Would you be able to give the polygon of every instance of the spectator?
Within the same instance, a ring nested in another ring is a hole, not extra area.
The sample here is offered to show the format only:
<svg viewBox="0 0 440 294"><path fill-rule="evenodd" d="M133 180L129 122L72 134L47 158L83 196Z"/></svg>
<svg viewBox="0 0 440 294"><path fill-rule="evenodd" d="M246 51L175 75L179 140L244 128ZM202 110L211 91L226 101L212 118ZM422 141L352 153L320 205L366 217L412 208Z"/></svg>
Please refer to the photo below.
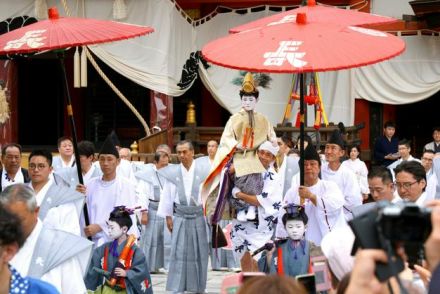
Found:
<svg viewBox="0 0 440 294"><path fill-rule="evenodd" d="M422 206L426 202L434 198L434 195L426 195L425 190L427 182L426 181L426 173L423 167L419 162L411 161L405 161L400 164L396 167L394 171L396 175L396 179L395 183L399 196L404 200L416 203L417 205Z"/></svg>
<svg viewBox="0 0 440 294"><path fill-rule="evenodd" d="M209 140L207 144L207 150L208 156L211 166L213 165L214 159L217 152L218 146L218 142L215 140Z"/></svg>
<svg viewBox="0 0 440 294"><path fill-rule="evenodd" d="M252 294L256 293L273 294L285 294L290 293L301 294L305 294L307 293L304 287L297 281L291 277L274 275L267 276L260 276L251 278L244 283L238 290L237 294Z"/></svg>
<svg viewBox="0 0 440 294"><path fill-rule="evenodd" d="M398 138L394 137L395 131L395 123L389 121L384 124L383 136L377 138L375 143L374 150L374 157L376 164L384 166L388 166L396 160L398 159L398 155L396 154L398 150Z"/></svg>
<svg viewBox="0 0 440 294"><path fill-rule="evenodd" d="M30 180L28 170L21 167L22 149L20 145L13 143L5 144L2 148L0 167L0 192L5 188L10 185L18 183L28 183ZM1 163L2 163L4 168L3 169Z"/></svg>
<svg viewBox="0 0 440 294"><path fill-rule="evenodd" d="M432 136L433 137L433 141L429 143L424 146L424 150L433 150L435 154L436 153L440 153L440 126L434 127Z"/></svg>
<svg viewBox="0 0 440 294"><path fill-rule="evenodd" d="M342 162L342 166L344 166L351 170L356 176L359 184L363 200L367 200L369 192L368 187L368 180L367 182L368 171L367 167L365 163L359 159L359 156L361 151L359 145L355 145L349 148L349 159Z"/></svg>
<svg viewBox="0 0 440 294"><path fill-rule="evenodd" d="M411 141L404 139L403 139L398 142L398 150L399 156L400 158L388 166L392 173L394 179L394 169L401 163L405 161L415 161L420 162L420 160L416 158L415 158L410 154L411 150Z"/></svg>
<svg viewBox="0 0 440 294"><path fill-rule="evenodd" d="M397 202L400 198L395 195L395 191L393 179L391 172L389 169L383 166L374 166L368 175L368 186L371 196L375 202L366 203L353 209L353 217L360 215L376 207L376 202L384 200L392 202Z"/></svg>

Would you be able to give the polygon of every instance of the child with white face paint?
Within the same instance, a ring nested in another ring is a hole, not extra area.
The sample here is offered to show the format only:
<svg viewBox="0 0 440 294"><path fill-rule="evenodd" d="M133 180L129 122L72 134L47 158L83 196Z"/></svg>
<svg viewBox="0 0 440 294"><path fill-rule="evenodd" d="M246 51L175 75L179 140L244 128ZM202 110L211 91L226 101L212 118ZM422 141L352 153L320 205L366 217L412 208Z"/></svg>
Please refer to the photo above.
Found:
<svg viewBox="0 0 440 294"><path fill-rule="evenodd" d="M108 235L113 241L104 244L95 249L85 279L85 283L88 290L97 292L116 291L119 293L152 293L151 280L147 261L143 252L132 241L135 235L129 236L126 234L132 225L132 221L130 215L133 212L122 206L117 206L111 213L107 222L108 228ZM113 277L116 282L114 286L110 283Z"/></svg>
<svg viewBox="0 0 440 294"><path fill-rule="evenodd" d="M305 239L305 233L307 228L308 218L303 207L296 205L290 205L286 207L286 213L282 219L283 223L288 235L287 239L283 241L277 242L277 246L272 256L272 260L270 268L270 273L286 274L292 277L309 273L310 265L310 258L313 256L322 256L322 252L319 246L317 246L312 242ZM281 262L283 266L279 266Z"/></svg>
<svg viewBox="0 0 440 294"><path fill-rule="evenodd" d="M254 113L258 99L258 91L253 83L252 75L249 72L244 79L242 89L240 93L242 108L248 115L248 126L243 131L243 138L237 145L237 149L240 149L245 155L249 148L250 149L254 148L253 141L254 129L258 127L255 122ZM258 195L262 193L264 182L261 173L250 173L240 176L236 175L234 180L236 189L234 190L233 195L238 191L251 195ZM237 220L242 221L242 222L255 220L257 216L257 207L236 199L234 198L230 203L235 207L237 214Z"/></svg>

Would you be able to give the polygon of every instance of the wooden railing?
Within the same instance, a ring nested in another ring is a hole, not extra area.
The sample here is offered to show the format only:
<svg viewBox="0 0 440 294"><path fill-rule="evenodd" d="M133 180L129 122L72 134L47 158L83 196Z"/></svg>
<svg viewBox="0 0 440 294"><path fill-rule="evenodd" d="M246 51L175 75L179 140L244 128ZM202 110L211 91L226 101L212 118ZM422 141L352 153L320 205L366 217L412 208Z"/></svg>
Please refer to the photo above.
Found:
<svg viewBox="0 0 440 294"><path fill-rule="evenodd" d="M213 139L219 141L223 131L224 127L199 127L195 125L190 125L183 127L177 127L173 128L173 146L179 141L184 139L191 140L195 146L196 152L200 152L205 150L208 141ZM364 128L364 124L360 124L355 126L349 126L345 127L346 131L345 139L348 145L361 143L359 131ZM320 139L316 140L316 138L314 140L320 146L324 146L327 142L331 134L338 127L335 125L331 125L327 127L321 127L319 131ZM286 135L289 136L295 140L299 135L299 128L293 127L275 127L275 131L278 136ZM311 137L316 137L317 132L313 127L308 127L304 129Z"/></svg>

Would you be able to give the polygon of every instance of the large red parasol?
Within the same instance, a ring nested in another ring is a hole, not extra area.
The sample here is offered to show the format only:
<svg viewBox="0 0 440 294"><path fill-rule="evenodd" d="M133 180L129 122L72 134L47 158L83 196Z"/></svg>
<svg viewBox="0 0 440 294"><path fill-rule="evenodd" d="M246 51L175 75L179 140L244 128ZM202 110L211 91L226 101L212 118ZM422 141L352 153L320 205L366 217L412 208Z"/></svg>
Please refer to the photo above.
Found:
<svg viewBox="0 0 440 294"><path fill-rule="evenodd" d="M301 7L284 12L275 14L246 24L235 27L229 30L230 33L236 33L263 27L268 26L272 26L285 23L292 23L296 22L297 13L306 13L309 21L311 22L326 23L333 24L359 26L375 24L379 24L396 22L397 20L394 18L366 13L353 10L341 9L333 7L317 5L316 4L315 0L309 0L307 6Z"/></svg>
<svg viewBox="0 0 440 294"><path fill-rule="evenodd" d="M40 21L30 25L17 29L5 34L0 35L0 55L23 53L27 53L66 48L78 46L102 43L132 38L154 32L153 28L111 21L81 18L59 17L58 12L55 7L49 10L49 19Z"/></svg>
<svg viewBox="0 0 440 294"><path fill-rule="evenodd" d="M38 52L79 46L103 43L132 38L154 32L153 28L110 21L91 19L60 17L56 8L50 8L48 14L50 19L37 22L15 30L11 31L0 36L0 55ZM72 106L65 68L63 52L59 55L60 63L64 78L64 85L67 103L67 111L69 118L72 134L78 178L81 184L83 184L83 180L77 144L77 138ZM84 213L86 225L89 224L87 207L84 205Z"/></svg>
<svg viewBox="0 0 440 294"><path fill-rule="evenodd" d="M206 60L218 65L230 68L258 72L286 73L319 72L358 67L374 63L391 58L403 52L405 44L402 40L390 34L365 28L308 22L304 24L288 23L276 26L271 26L226 36L209 43L203 48L202 53Z"/></svg>
<svg viewBox="0 0 440 294"><path fill-rule="evenodd" d="M296 22L263 27L230 35L213 41L203 47L202 54L206 60L215 64L230 68L258 72L287 73L300 73L300 113L301 117L300 130L301 140L300 155L304 159L304 73L353 68L375 63L394 57L403 52L406 44L400 39L392 35L379 31L358 27L308 21L306 13L299 13L296 18ZM304 180L304 166L300 165L300 179L302 185Z"/></svg>

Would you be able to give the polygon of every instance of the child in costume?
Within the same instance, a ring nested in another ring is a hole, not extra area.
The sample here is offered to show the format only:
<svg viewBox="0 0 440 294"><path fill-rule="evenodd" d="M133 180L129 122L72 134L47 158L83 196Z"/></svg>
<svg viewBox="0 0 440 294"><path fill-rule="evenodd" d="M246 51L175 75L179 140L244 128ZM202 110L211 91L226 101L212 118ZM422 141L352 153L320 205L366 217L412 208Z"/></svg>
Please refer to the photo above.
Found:
<svg viewBox="0 0 440 294"><path fill-rule="evenodd" d="M131 212L123 206L117 206L111 213L107 223L108 227L108 234L114 241L106 243L95 249L85 279L85 284L90 293L119 293L136 294L153 293L149 271L149 267L144 254L140 248L135 245L136 237L132 235L127 236L127 232L133 224L130 215Z"/></svg>
<svg viewBox="0 0 440 294"><path fill-rule="evenodd" d="M281 275L285 274L293 277L305 274L310 273L310 258L313 256L323 256L321 249L312 242L305 239L305 233L307 226L308 218L303 207L301 206L291 204L286 207L286 214L283 216L282 221L288 235L287 239L276 242L276 248L272 255L270 270L270 273L277 273Z"/></svg>
<svg viewBox="0 0 440 294"><path fill-rule="evenodd" d="M239 112L231 116L222 135L219 149L224 149L235 145L235 153L233 159L233 163L235 171L234 181L235 191L239 191L251 195L258 195L262 193L264 182L262 174L265 170L258 158L257 151L259 146L267 140L271 141L277 146L275 134L271 125L267 118L261 114L254 112L258 99L259 93L251 73L247 73L244 78L240 92L242 108ZM231 201L232 206L236 209L238 221L255 220L257 208L233 197Z"/></svg>

